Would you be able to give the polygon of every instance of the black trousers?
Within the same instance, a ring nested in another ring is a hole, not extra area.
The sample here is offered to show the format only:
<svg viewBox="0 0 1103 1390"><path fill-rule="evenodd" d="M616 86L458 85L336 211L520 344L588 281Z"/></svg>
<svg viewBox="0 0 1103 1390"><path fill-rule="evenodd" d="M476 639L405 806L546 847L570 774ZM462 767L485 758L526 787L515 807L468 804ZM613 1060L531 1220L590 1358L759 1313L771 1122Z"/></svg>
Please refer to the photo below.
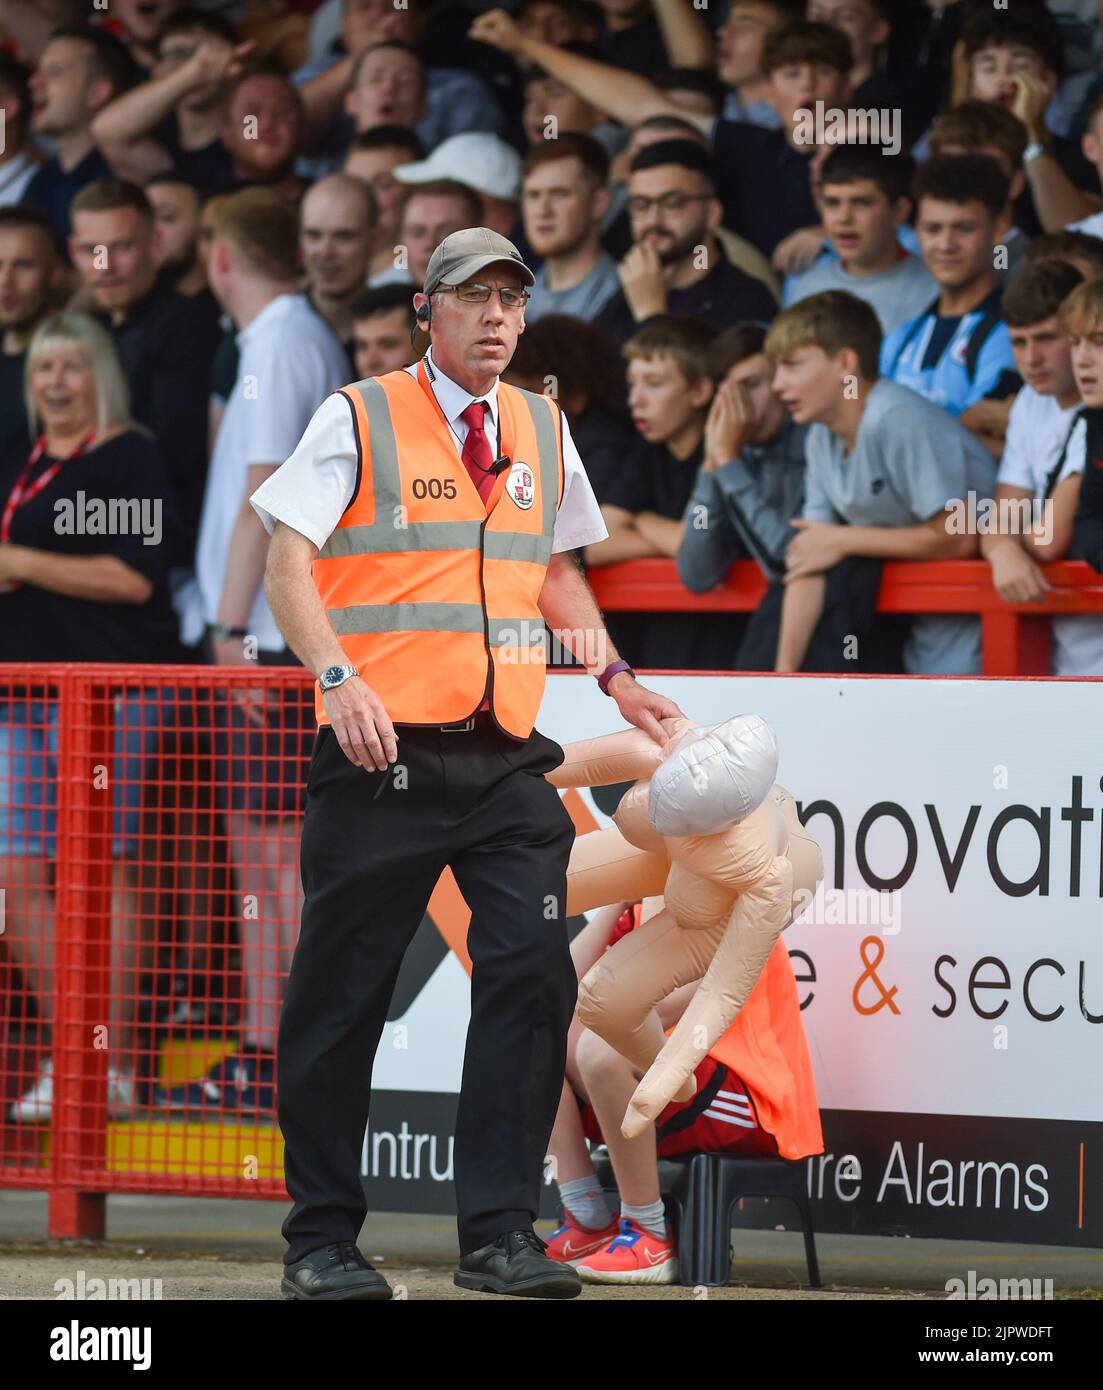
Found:
<svg viewBox="0 0 1103 1390"><path fill-rule="evenodd" d="M372 1067L403 956L420 923L440 873L449 865L472 912L467 946L472 959L471 1008L455 1133L454 1168L461 1256L512 1230L530 1228L538 1212L544 1159L565 1076L566 1037L578 993L566 925L566 869L575 831L558 792L542 775L563 763L563 748L534 730L525 743L507 737L483 713L468 733L398 726L398 762L387 771L367 771L348 762L330 727L318 730L309 773L301 845L304 909L281 1017L278 1047L279 1122L284 1136L286 1183L294 1204L283 1226L289 1264L322 1245L357 1239L367 1209L358 1169L370 1098Z"/></svg>

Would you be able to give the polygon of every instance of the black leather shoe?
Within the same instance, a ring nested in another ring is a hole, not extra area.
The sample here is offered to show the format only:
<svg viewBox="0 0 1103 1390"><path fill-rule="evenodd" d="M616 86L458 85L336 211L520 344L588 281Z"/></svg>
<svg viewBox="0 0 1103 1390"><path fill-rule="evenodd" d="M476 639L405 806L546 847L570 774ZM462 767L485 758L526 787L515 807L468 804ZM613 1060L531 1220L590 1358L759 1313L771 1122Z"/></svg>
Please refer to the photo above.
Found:
<svg viewBox="0 0 1103 1390"><path fill-rule="evenodd" d="M543 1254L547 1244L530 1230L505 1233L494 1242L462 1257L453 1281L458 1287L478 1291L541 1298L571 1298L580 1295L582 1286L580 1277L572 1266L548 1258Z"/></svg>
<svg viewBox="0 0 1103 1390"><path fill-rule="evenodd" d="M354 1242L340 1242L316 1249L300 1260L285 1267L281 1288L285 1298L305 1300L390 1300L393 1292L387 1281L363 1258Z"/></svg>

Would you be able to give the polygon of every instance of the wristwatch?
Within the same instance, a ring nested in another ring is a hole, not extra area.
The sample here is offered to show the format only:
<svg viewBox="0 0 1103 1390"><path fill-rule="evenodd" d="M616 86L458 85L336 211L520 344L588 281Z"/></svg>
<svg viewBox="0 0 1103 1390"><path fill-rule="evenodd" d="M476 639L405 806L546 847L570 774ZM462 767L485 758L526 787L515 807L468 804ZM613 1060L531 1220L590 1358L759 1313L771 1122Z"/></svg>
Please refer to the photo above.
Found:
<svg viewBox="0 0 1103 1390"><path fill-rule="evenodd" d="M1039 141L1032 141L1025 147L1022 158L1022 162L1024 165L1047 153L1045 145Z"/></svg>
<svg viewBox="0 0 1103 1390"><path fill-rule="evenodd" d="M609 664L597 678L599 687L604 695L610 696L610 692L608 688L609 683L614 676L622 672L626 672L635 678L635 674L629 663L623 660L618 660Z"/></svg>
<svg viewBox="0 0 1103 1390"><path fill-rule="evenodd" d="M318 683L323 693L336 688L349 679L359 674L357 668L349 665L335 665L325 669L318 679Z"/></svg>
<svg viewBox="0 0 1103 1390"><path fill-rule="evenodd" d="M239 626L233 626L218 622L208 624L208 631L212 639L216 641L231 639L244 639L247 634L246 628Z"/></svg>

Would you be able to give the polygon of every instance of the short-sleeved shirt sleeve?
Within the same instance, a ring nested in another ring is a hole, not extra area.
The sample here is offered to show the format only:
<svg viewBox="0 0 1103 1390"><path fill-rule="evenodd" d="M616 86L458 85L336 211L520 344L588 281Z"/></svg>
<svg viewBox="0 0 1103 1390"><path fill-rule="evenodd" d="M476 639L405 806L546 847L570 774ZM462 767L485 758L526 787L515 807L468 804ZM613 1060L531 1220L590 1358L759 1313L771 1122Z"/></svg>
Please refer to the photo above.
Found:
<svg viewBox="0 0 1103 1390"><path fill-rule="evenodd" d="M1029 448L1030 441L1027 429L1025 392L1020 391L1011 407L1003 452L997 475L997 484L1020 488L1034 493L1036 489L1036 471L1032 464Z"/></svg>
<svg viewBox="0 0 1103 1390"><path fill-rule="evenodd" d="M293 453L250 497L250 502L270 534L277 521L281 521L321 548L331 535L354 494L357 477L358 453L351 402L337 391L326 398L316 410Z"/></svg>
<svg viewBox="0 0 1103 1390"><path fill-rule="evenodd" d="M561 415L563 429L564 493L556 516L553 536L552 553L558 553L596 543L608 537L608 531L601 514L600 507L570 432L567 416Z"/></svg>
<svg viewBox="0 0 1103 1390"><path fill-rule="evenodd" d="M801 513L803 519L833 523L838 523L843 519L833 504L830 486L830 474L836 441L824 425L813 425L808 433L805 451L805 498Z"/></svg>

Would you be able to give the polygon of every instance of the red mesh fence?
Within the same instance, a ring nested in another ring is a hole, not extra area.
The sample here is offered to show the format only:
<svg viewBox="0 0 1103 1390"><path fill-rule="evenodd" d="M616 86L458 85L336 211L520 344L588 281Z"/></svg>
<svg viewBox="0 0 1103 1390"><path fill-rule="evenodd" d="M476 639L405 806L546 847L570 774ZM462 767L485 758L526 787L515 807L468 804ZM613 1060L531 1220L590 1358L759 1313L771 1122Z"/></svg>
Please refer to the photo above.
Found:
<svg viewBox="0 0 1103 1390"><path fill-rule="evenodd" d="M43 667L0 666L0 881L4 912L0 944L0 1185L68 1190L70 1211L78 1193L130 1191L283 1197L282 1151L275 1110L275 1039L282 988L297 933L301 901L298 861L299 822L315 728L312 679L301 668Z"/></svg>

